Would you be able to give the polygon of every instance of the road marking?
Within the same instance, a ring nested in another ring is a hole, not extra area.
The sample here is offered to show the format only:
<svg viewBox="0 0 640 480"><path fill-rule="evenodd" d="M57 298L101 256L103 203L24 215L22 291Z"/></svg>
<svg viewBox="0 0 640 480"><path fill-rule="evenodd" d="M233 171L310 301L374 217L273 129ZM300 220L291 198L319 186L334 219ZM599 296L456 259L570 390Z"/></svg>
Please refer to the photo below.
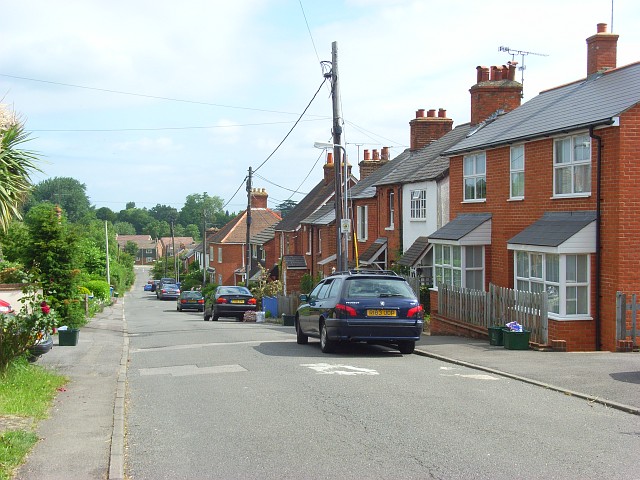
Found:
<svg viewBox="0 0 640 480"><path fill-rule="evenodd" d="M291 343L296 342L296 339L281 339L279 340L264 341L260 340L235 342L217 342L209 343L191 344L177 345L131 349L129 353L153 352L157 352L177 350L197 349L205 347L237 345L257 345L269 343L280 343L289 342Z"/></svg>
<svg viewBox="0 0 640 480"><path fill-rule="evenodd" d="M451 377L459 377L480 380L499 380L499 378L491 375L485 374L461 374L457 373L448 375L449 374L441 374L443 373L439 374L442 376Z"/></svg>
<svg viewBox="0 0 640 480"><path fill-rule="evenodd" d="M248 370L239 365L227 365L204 367L199 367L196 365L181 365L179 366L158 367L152 368L145 368L139 369L140 376L165 375L170 375L176 377L211 374L244 372Z"/></svg>
<svg viewBox="0 0 640 480"><path fill-rule="evenodd" d="M339 364L333 365L326 363L319 363L315 364L301 364L301 366L310 368L320 374L352 375L379 375L379 373L375 370Z"/></svg>

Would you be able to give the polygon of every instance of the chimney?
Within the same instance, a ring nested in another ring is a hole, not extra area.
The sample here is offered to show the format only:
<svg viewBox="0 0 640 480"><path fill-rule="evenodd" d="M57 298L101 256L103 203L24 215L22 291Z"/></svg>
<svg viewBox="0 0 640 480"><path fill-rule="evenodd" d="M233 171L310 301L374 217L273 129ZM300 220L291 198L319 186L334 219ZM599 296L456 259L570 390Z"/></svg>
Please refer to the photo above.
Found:
<svg viewBox="0 0 640 480"><path fill-rule="evenodd" d="M335 175L334 170L333 153L328 151L327 156L327 160L324 166L324 181L325 185L331 183L335 183Z"/></svg>
<svg viewBox="0 0 640 480"><path fill-rule="evenodd" d="M389 147L382 147L380 154L375 148L373 151L373 159L370 158L369 154L369 150L364 150L364 159L359 163L360 171L360 180L364 179L374 172L381 166L385 164L389 161Z"/></svg>
<svg viewBox="0 0 640 480"><path fill-rule="evenodd" d="M617 42L620 35L607 33L607 23L599 23L597 26L597 33L586 40L587 46L587 76L610 69L616 68L617 64Z"/></svg>
<svg viewBox="0 0 640 480"><path fill-rule="evenodd" d="M438 116L436 116L436 110L432 109L428 110L426 118L424 115L425 109L420 109L416 111L416 118L410 121L410 148L412 151L420 149L443 136L452 130L453 120L446 117L446 110L441 108L438 112Z"/></svg>
<svg viewBox="0 0 640 480"><path fill-rule="evenodd" d="M476 67L477 73L477 83L469 90L471 94L471 125L477 125L484 121L497 111L500 110L507 112L516 108L521 105L522 91L522 84L515 80L515 62L507 66L492 66L490 69L483 66Z"/></svg>
<svg viewBox="0 0 640 480"><path fill-rule="evenodd" d="M251 192L251 208L256 209L260 208L265 209L267 208L267 203L268 195L265 188L253 188Z"/></svg>

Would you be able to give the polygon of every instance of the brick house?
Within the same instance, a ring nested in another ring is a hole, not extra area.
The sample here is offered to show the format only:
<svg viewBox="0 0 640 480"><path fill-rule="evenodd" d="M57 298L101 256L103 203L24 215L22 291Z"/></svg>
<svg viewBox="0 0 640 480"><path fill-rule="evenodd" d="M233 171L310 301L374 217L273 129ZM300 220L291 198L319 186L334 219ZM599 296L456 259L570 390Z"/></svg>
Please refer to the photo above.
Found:
<svg viewBox="0 0 640 480"><path fill-rule="evenodd" d="M334 198L335 188L334 163L332 153L328 153L326 162L323 168L324 173L323 178L275 227L275 250L282 261L280 276L283 283L285 293L299 291L301 278L305 273L313 276L326 274L336 267L336 235ZM351 174L351 166L347 164L347 171L349 178L349 185L355 185L356 180Z"/></svg>
<svg viewBox="0 0 640 480"><path fill-rule="evenodd" d="M156 241L152 240L151 235L116 235L116 239L119 249L124 251L125 248L128 242L132 242L136 244L138 248L134 263L137 265L146 265L155 262L158 257L158 246Z"/></svg>
<svg viewBox="0 0 640 480"><path fill-rule="evenodd" d="M220 285L235 285L244 281L244 269L246 264L247 232L247 211L246 209L212 235L207 237L207 243L209 250L209 269L215 269L215 275L214 282ZM279 222L281 218L279 214L267 207L268 193L263 189L253 189L251 193L251 233L258 233Z"/></svg>
<svg viewBox="0 0 640 480"><path fill-rule="evenodd" d="M564 341L569 351L616 350L616 292L634 293L640 290L639 252L640 248L640 200L632 194L640 181L637 156L640 147L640 62L616 68L617 35L606 33L606 24L599 24L596 34L587 39L587 76L572 83L547 90L506 114L479 108L478 101L488 90L483 83L501 72L478 67L478 84L471 88L473 128L467 137L446 152L450 157L450 223L428 236L434 247L434 275L437 282L455 283L464 287L487 289L489 283L520 290L548 292L548 342ZM432 333L460 332L460 327L437 314L437 291L432 291ZM516 91L504 101L516 103Z"/></svg>
<svg viewBox="0 0 640 480"><path fill-rule="evenodd" d="M159 238L157 246L158 246L158 258L169 257L173 257L174 253L173 250L175 244L176 254L180 254L180 252L194 248L196 244L195 240L191 237L177 237L179 236L172 237L163 237Z"/></svg>

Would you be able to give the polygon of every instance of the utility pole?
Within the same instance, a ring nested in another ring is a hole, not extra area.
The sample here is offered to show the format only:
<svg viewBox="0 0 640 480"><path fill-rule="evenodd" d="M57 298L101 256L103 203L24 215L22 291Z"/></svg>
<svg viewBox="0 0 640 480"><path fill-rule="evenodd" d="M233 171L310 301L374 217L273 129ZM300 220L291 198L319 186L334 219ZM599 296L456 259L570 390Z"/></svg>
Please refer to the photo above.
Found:
<svg viewBox="0 0 640 480"><path fill-rule="evenodd" d="M204 288L206 281L206 275L208 264L206 254L207 245L206 244L206 211L203 207L203 231L202 252L203 256L202 265L203 273L202 284L202 288Z"/></svg>
<svg viewBox="0 0 640 480"><path fill-rule="evenodd" d="M110 286L110 271L109 256L109 252L108 231L108 223L106 219L105 221L105 232L106 254L106 272L107 282Z"/></svg>
<svg viewBox="0 0 640 480"><path fill-rule="evenodd" d="M250 245L251 225L252 221L251 214L251 206L252 184L252 167L249 167L246 188L248 201L247 201L246 224L246 253L245 276L245 287L249 287L249 277L251 269L251 243Z"/></svg>
<svg viewBox="0 0 640 480"><path fill-rule="evenodd" d="M335 194L334 192L335 212L336 234L336 262L337 270L347 270L343 265L342 236L341 231L342 210L341 193L341 160L342 156L341 141L342 128L340 124L341 117L340 106L340 98L338 68L338 50L337 43L335 40L332 45L331 93L332 95L333 119L334 168Z"/></svg>
<svg viewBox="0 0 640 480"><path fill-rule="evenodd" d="M175 248L174 224L174 220L172 219L171 219L171 228L172 246L172 250L174 262L174 274L177 282L178 281L179 281L178 275L177 264L177 258Z"/></svg>

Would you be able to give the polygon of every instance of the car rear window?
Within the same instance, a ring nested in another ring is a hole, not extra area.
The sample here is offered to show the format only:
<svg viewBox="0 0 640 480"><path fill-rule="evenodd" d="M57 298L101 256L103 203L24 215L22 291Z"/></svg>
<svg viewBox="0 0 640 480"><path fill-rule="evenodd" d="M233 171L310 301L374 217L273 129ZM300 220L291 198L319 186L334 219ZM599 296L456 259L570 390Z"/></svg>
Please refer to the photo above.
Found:
<svg viewBox="0 0 640 480"><path fill-rule="evenodd" d="M202 296L200 292L194 291L185 291L187 292L183 292L182 294L184 298L199 298Z"/></svg>
<svg viewBox="0 0 640 480"><path fill-rule="evenodd" d="M225 287L220 289L219 293L222 294L236 294L247 295L251 295L251 292L245 287Z"/></svg>
<svg viewBox="0 0 640 480"><path fill-rule="evenodd" d="M392 297L415 298L415 294L409 285L402 278L371 278L354 277L346 279L346 284L345 297Z"/></svg>

